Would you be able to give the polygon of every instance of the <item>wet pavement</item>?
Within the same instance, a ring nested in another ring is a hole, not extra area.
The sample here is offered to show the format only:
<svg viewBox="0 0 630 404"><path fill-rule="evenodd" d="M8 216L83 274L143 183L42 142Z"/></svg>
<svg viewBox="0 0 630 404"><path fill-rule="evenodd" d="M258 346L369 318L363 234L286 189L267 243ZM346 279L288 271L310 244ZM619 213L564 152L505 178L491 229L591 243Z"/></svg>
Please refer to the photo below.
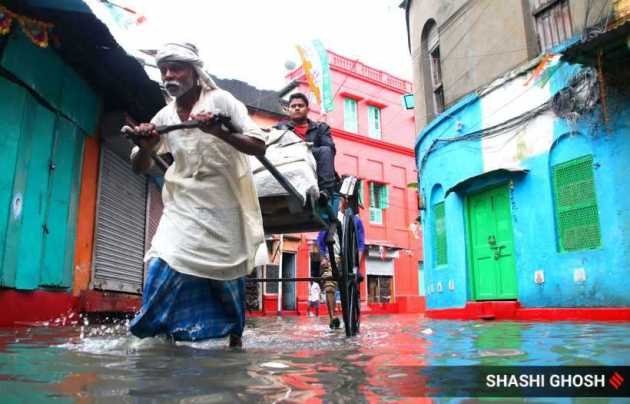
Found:
<svg viewBox="0 0 630 404"><path fill-rule="evenodd" d="M160 339L140 340L128 335L125 324L0 329L0 395L2 403L59 401L84 403L101 402L179 402L183 403L248 402L352 402L417 401L426 391L427 380L418 370L427 366L491 365L620 365L630 363L630 323L585 323L563 322L550 323L438 321L410 315L389 315L363 318L361 335L347 339L341 330L329 331L325 318L292 317L280 319L273 317L248 319L243 350L228 350L226 340L192 343L173 343ZM558 399L546 399L539 402L562 402ZM576 402L593 402L592 398ZM505 402L504 398L492 402Z"/></svg>

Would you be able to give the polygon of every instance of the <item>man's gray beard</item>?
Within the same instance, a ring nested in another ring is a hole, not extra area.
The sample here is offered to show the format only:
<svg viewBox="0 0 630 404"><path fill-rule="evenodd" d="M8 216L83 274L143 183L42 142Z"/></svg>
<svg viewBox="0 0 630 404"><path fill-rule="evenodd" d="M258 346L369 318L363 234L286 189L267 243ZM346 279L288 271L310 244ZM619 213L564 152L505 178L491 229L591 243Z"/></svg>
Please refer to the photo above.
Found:
<svg viewBox="0 0 630 404"><path fill-rule="evenodd" d="M170 97L176 98L181 96L185 94L192 89L194 83L183 83L176 81L167 81L163 83L166 90Z"/></svg>

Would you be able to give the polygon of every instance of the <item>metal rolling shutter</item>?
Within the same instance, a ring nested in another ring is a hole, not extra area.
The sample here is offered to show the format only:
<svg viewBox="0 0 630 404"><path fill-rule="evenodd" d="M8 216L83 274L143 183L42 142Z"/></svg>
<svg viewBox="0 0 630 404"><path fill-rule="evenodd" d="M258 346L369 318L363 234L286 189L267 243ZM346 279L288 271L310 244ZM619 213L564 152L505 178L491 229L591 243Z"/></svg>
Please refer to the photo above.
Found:
<svg viewBox="0 0 630 404"><path fill-rule="evenodd" d="M366 257L366 274L369 275L394 276L394 264L393 259L387 259L383 260L370 257Z"/></svg>
<svg viewBox="0 0 630 404"><path fill-rule="evenodd" d="M141 293L142 289L144 266L143 261L145 241L146 200L147 186L145 176L134 174L129 163L118 156L103 143L101 150L101 155L94 255L93 288L98 289L135 293Z"/></svg>
<svg viewBox="0 0 630 404"><path fill-rule="evenodd" d="M147 180L147 200L146 207L147 211L145 223L145 253L149 250L153 238L157 230L163 210L163 206L161 194L161 189L153 180ZM148 266L145 262L144 269L144 274L143 281L145 281L148 274Z"/></svg>
<svg viewBox="0 0 630 404"><path fill-rule="evenodd" d="M152 181L148 181L147 213L146 224L147 227L145 245L145 252L149 249L151 242L156 231L163 211L163 206L160 188Z"/></svg>

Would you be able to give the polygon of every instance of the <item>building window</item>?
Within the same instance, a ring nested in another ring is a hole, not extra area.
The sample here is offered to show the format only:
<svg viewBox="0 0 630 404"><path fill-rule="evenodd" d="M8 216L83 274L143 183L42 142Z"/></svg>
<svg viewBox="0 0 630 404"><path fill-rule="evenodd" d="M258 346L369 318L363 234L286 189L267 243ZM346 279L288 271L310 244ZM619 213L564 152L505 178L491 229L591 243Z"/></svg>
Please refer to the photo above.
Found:
<svg viewBox="0 0 630 404"><path fill-rule="evenodd" d="M364 180L358 179L358 202L360 206L365 206L364 204L365 200L364 191Z"/></svg>
<svg viewBox="0 0 630 404"><path fill-rule="evenodd" d="M275 278L279 278L279 265L272 265L270 264L265 266L264 273L264 278L269 278L273 279ZM265 282L265 294L278 294L278 282Z"/></svg>
<svg viewBox="0 0 630 404"><path fill-rule="evenodd" d="M556 220L558 231L558 248L560 252L566 252L598 248L601 244L601 239L598 210L594 181L592 156L588 155L553 166L552 170L553 186Z"/></svg>
<svg viewBox="0 0 630 404"><path fill-rule="evenodd" d="M433 205L433 232L435 260L435 266L440 266L448 264L447 255L447 242L445 220L445 206L444 201Z"/></svg>
<svg viewBox="0 0 630 404"><path fill-rule="evenodd" d="M369 137L376 139L381 139L381 109L375 106L369 105L368 108L368 129Z"/></svg>
<svg viewBox="0 0 630 404"><path fill-rule="evenodd" d="M431 120L443 111L445 106L444 91L442 80L442 73L438 29L434 20L430 20L424 27L422 37L422 61L426 103L427 107L427 119Z"/></svg>
<svg viewBox="0 0 630 404"><path fill-rule="evenodd" d="M370 203L370 223L375 224L383 224L383 209L388 208L388 189L386 185L372 182L369 183Z"/></svg>
<svg viewBox="0 0 630 404"><path fill-rule="evenodd" d="M349 132L358 133L358 124L357 101L350 98L344 98L344 130Z"/></svg>
<svg viewBox="0 0 630 404"><path fill-rule="evenodd" d="M391 302L392 288L392 276L372 275L368 275L368 303L387 303Z"/></svg>
<svg viewBox="0 0 630 404"><path fill-rule="evenodd" d="M569 0L533 0L533 12L541 50L546 51L572 37L573 33L569 4Z"/></svg>
<svg viewBox="0 0 630 404"><path fill-rule="evenodd" d="M431 79L432 80L434 112L436 116L444 110L444 98L442 80L439 43L435 43L435 47L429 50L430 57Z"/></svg>

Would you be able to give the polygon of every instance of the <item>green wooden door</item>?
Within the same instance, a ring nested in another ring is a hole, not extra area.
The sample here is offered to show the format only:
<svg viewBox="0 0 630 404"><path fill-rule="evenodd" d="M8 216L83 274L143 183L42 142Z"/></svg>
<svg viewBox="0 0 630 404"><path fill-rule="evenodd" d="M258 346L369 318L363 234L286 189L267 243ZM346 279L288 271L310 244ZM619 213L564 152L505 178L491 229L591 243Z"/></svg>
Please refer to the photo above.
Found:
<svg viewBox="0 0 630 404"><path fill-rule="evenodd" d="M507 185L499 186L470 196L468 200L468 210L473 290L473 299L478 300L508 300L517 298L516 274L509 191Z"/></svg>
<svg viewBox="0 0 630 404"><path fill-rule="evenodd" d="M43 247L43 237L46 230L46 214L48 206L48 187L49 165L51 160L52 142L52 134L55 123L55 114L43 106L33 98L29 96L29 110L25 120L22 142L23 148L20 152L22 166L18 165L14 191L23 191L24 199L21 223L16 223L16 230L19 234L19 245L17 258L16 289L35 289L39 284L42 253ZM27 180L24 184L16 179L21 177Z"/></svg>
<svg viewBox="0 0 630 404"><path fill-rule="evenodd" d="M0 80L0 93L4 96L0 97L0 121L2 125L0 132L0 176L0 286L15 286L15 265L10 266L4 265L7 248L7 244L11 242L15 245L15 240L9 236L9 224L15 220L15 215L21 213L22 199L20 194L13 195L13 187L18 157L18 152L21 136L24 110L28 95L27 91L13 83L6 80Z"/></svg>
<svg viewBox="0 0 630 404"><path fill-rule="evenodd" d="M16 159L12 170L13 182L10 187L1 191L9 194L12 201L6 229L6 237L2 267L2 286L11 286L21 289L34 289L38 287L48 198L48 177L52 146L52 134L55 123L55 114L36 101L32 96L26 95L23 109L18 115L21 119L21 123L12 128L16 131L9 136L18 138Z"/></svg>
<svg viewBox="0 0 630 404"><path fill-rule="evenodd" d="M83 135L75 124L57 115L39 102L24 89L4 80L0 80L0 90L12 96L0 102L0 120L7 123L0 133L0 167L3 173L0 180L0 262L0 286L31 290L42 286L71 287L72 272L83 144Z"/></svg>
<svg viewBox="0 0 630 404"><path fill-rule="evenodd" d="M81 163L83 147L83 137L81 131L72 123L64 118L59 117L55 128L54 145L51 161L49 184L48 205L44 238L43 266L41 276L40 285L58 287L69 287L71 283L76 233L78 202L80 190L80 183Z"/></svg>
<svg viewBox="0 0 630 404"><path fill-rule="evenodd" d="M36 47L20 30L13 30L5 48L0 56L0 67L12 73L22 85L0 78L0 200L0 286L29 290L43 286L68 288L71 284L84 134L95 131L101 100L81 76L52 49ZM46 100L43 104L31 92Z"/></svg>

